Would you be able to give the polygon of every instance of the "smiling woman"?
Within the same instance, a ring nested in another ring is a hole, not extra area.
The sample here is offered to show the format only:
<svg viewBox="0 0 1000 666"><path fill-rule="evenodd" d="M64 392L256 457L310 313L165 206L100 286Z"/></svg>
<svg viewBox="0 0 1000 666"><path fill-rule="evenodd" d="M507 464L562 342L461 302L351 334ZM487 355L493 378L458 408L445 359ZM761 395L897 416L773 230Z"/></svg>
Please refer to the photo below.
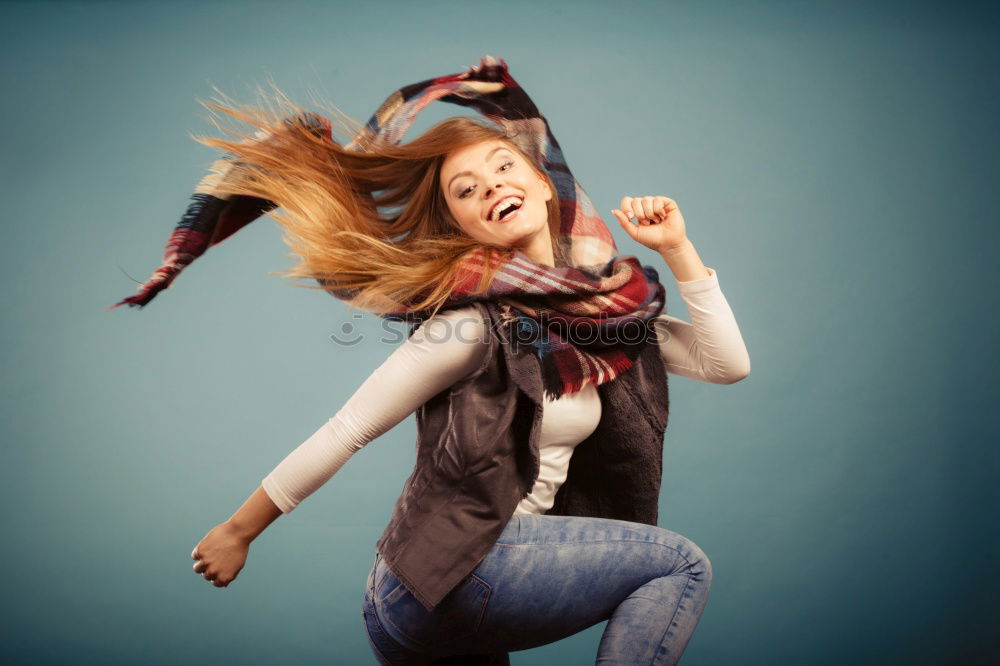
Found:
<svg viewBox="0 0 1000 666"><path fill-rule="evenodd" d="M535 168L518 149L504 140L494 139L453 150L446 158L441 168L441 181L449 212L458 225L466 234L484 244L519 248L537 263L555 266L553 232L550 226L550 213L547 205L553 198L554 189L546 174Z"/></svg>
<svg viewBox="0 0 1000 666"><path fill-rule="evenodd" d="M331 123L284 100L283 112L293 112L284 120L262 117L259 109L208 103L207 107L258 126L257 139L239 142L199 137L198 142L228 152L214 167L216 194L270 201L285 212L271 214L286 230L286 240L301 262L284 277L313 278L320 286L298 285L348 296L357 307L385 315L391 302L415 300L417 308L434 314L466 276L461 271L462 261L481 257L485 268L472 294L485 293L497 269L519 249L540 263L555 267L560 252L557 241L561 210L550 179L500 128L476 119L456 116L440 122L409 143L394 146L376 142L366 143L364 151L345 149L332 140ZM491 207L510 193L520 196L524 208L504 227L490 219ZM346 130L355 122L344 116ZM288 161L287 154L302 156Z"/></svg>
<svg viewBox="0 0 1000 666"><path fill-rule="evenodd" d="M641 220L632 239L661 252L680 284L695 323L662 318L666 294L656 269L618 252L610 231L574 179L544 118L501 63L488 58L470 71L407 85L391 95L345 147L334 141L332 121L289 104L292 116L264 117L255 110L215 104L208 107L253 124L259 131L242 142L198 139L228 153L201 183L194 202L169 239L164 264L127 304L143 306L208 246L224 239L265 211L273 210L301 264L285 275L308 277L353 307L414 324L405 342L361 385L346 405L278 465L231 518L208 532L191 553L194 571L217 587L227 587L244 567L249 543L280 515L288 513L335 474L352 454L416 411L418 460L375 547L376 555L365 589L362 619L376 657L381 664L510 663L507 654L556 641L605 620L598 662L676 664L697 624L711 587L712 564L693 541L657 525L664 431L668 421L667 371L716 383L734 382L749 373L748 356L717 281L694 253L676 203L663 197L623 198L621 213ZM437 98L475 107L497 124L493 126L464 117L446 119L408 144L396 145L417 112ZM472 324L433 335L431 324L459 324Z"/></svg>

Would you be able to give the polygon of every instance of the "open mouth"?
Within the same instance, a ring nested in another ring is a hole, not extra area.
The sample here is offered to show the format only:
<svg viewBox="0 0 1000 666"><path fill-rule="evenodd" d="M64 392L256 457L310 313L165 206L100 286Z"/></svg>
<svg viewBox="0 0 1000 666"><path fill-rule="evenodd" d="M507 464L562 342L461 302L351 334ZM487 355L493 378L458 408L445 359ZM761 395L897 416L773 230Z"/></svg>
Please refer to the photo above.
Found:
<svg viewBox="0 0 1000 666"><path fill-rule="evenodd" d="M523 199L516 196L509 196L497 203L490 212L489 221L499 223L505 223L516 217L518 211L523 205Z"/></svg>

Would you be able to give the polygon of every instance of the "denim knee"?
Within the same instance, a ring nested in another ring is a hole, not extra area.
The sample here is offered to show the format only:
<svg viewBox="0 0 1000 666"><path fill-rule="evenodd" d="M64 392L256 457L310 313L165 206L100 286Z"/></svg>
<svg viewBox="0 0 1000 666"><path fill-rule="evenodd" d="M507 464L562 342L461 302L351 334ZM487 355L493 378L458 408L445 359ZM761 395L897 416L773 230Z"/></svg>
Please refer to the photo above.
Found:
<svg viewBox="0 0 1000 666"><path fill-rule="evenodd" d="M690 550L691 564L697 571L700 578L705 582L706 586L710 587L713 573L712 564L708 556L699 546L689 539L688 541Z"/></svg>
<svg viewBox="0 0 1000 666"><path fill-rule="evenodd" d="M690 572L709 584L711 583L713 570L711 561L707 555L693 540L678 533L660 527L665 536L664 544L672 548L683 557Z"/></svg>

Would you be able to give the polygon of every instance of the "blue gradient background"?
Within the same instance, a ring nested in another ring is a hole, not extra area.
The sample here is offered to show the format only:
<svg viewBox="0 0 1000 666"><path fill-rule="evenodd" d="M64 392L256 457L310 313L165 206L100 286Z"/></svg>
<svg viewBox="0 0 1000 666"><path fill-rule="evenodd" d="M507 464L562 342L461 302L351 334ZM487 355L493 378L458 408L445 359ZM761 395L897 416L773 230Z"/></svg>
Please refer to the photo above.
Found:
<svg viewBox="0 0 1000 666"><path fill-rule="evenodd" d="M341 302L268 273L293 265L276 223L265 218L210 251L144 310L106 310L158 267L165 240L215 153L189 139L189 133L216 135L195 98L209 99L212 84L242 100L269 76L306 106L318 94L363 123L388 94L404 84L463 69L488 53L500 56L547 116L574 172L610 225L622 251L660 269L671 314L688 318L669 270L659 257L628 238L609 212L626 195L662 194L677 199L705 264L715 269L752 355L752 376L730 387L672 377L671 425L667 431L661 525L693 538L714 560L713 593L683 664L972 664L996 660L997 586L996 246L998 12L974 5L802 3L512 2L499 3L24 2L0 4L3 265L2 536L0 659L3 663L203 664L374 664L359 614L376 541L413 463L413 416L357 454L332 481L258 538L236 583L218 590L191 572L190 550L211 527L229 516L275 464L333 414L396 345L379 342L381 321L353 315ZM604 623L557 643L512 655L513 664L592 664ZM423 113L407 137L465 109L441 103ZM329 339L345 323L367 338L349 351Z"/></svg>

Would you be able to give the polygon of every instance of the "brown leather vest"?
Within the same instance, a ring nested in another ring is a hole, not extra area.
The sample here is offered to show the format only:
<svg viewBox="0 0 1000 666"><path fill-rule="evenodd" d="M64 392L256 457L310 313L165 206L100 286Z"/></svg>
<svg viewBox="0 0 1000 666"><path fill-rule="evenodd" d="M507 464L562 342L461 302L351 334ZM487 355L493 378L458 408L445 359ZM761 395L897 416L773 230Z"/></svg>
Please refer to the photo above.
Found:
<svg viewBox="0 0 1000 666"><path fill-rule="evenodd" d="M429 612L486 557L519 503L532 489L540 468L538 445L543 399L540 366L530 344L518 343L498 305L490 301L475 304L487 322L488 351L479 370L425 402L416 412L418 431L416 464L397 501L389 523L375 546L393 573ZM654 339L649 335L632 367L615 380L598 386L603 413L594 432L574 448L567 476L547 514L611 518L656 525L662 469L663 438L669 409L666 369Z"/></svg>

